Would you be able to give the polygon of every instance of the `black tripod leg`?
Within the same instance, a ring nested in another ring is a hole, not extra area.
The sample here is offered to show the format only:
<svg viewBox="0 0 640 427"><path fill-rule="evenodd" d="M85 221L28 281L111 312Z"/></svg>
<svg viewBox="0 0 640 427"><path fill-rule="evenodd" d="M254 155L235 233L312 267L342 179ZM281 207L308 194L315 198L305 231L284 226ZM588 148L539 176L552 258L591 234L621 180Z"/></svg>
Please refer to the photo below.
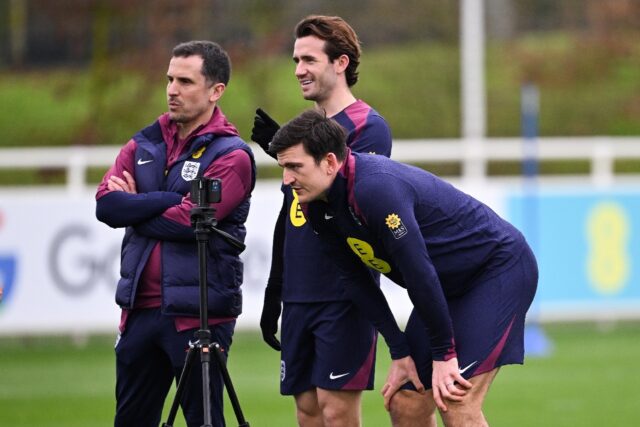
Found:
<svg viewBox="0 0 640 427"><path fill-rule="evenodd" d="M211 410L211 402L210 398L211 394L210 387L210 352L209 347L202 347L201 350L202 377L203 395L203 407L204 423L202 427L212 427Z"/></svg>
<svg viewBox="0 0 640 427"><path fill-rule="evenodd" d="M223 380L231 403L239 425L239 427L249 427L249 423L245 419L243 414L234 388L228 371L226 365L226 361L223 355L223 350L217 342L212 344L216 351L214 351Z"/></svg>
<svg viewBox="0 0 640 427"><path fill-rule="evenodd" d="M181 375L178 384L175 396L173 401L168 415L167 422L162 424L162 427L172 427L176 417L178 409L182 396L184 392L184 388L188 380L193 360L196 354L196 346L191 346L188 351Z"/></svg>

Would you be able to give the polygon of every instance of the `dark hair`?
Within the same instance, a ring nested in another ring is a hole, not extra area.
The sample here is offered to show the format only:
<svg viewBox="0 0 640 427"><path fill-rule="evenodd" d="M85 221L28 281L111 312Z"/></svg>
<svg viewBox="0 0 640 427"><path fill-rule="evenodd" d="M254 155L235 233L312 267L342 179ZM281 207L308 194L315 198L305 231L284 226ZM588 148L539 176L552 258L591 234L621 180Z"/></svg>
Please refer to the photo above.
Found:
<svg viewBox="0 0 640 427"><path fill-rule="evenodd" d="M346 80L349 87L356 85L358 78L358 74L357 69L361 52L360 43L356 33L350 25L340 17L334 16L310 15L299 22L296 26L294 32L296 38L300 38L308 36L314 36L325 41L324 51L331 62L343 55L347 55L349 59L349 63L345 72Z"/></svg>
<svg viewBox="0 0 640 427"><path fill-rule="evenodd" d="M310 109L305 111L281 127L274 136L269 146L269 152L275 155L280 152L302 142L305 152L312 156L317 164L330 152L334 153L339 161L343 161L346 157L346 141L347 135L345 129L334 120L327 117L324 110L314 109Z"/></svg>
<svg viewBox="0 0 640 427"><path fill-rule="evenodd" d="M231 69L231 65L229 57L227 53L221 46L214 42L208 41L190 41L176 45L171 53L175 57L187 57L197 55L203 58L203 64L201 72L207 80L212 83L223 83L227 85L230 79Z"/></svg>

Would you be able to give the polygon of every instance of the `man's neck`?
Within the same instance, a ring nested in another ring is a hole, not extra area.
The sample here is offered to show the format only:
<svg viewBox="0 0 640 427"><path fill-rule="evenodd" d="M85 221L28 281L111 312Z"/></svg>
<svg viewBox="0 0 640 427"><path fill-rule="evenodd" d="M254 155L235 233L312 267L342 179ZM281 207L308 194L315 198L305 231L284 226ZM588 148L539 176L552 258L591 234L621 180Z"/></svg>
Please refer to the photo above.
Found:
<svg viewBox="0 0 640 427"><path fill-rule="evenodd" d="M182 140L186 139L188 136L199 124L191 124L187 125L182 123L177 123L178 132L177 133L179 139Z"/></svg>
<svg viewBox="0 0 640 427"><path fill-rule="evenodd" d="M324 109L328 117L332 117L339 113L350 105L357 101L356 99L349 89L343 89L335 92L332 96L325 100L320 102L316 103L318 107Z"/></svg>
<svg viewBox="0 0 640 427"><path fill-rule="evenodd" d="M213 116L214 108L209 112L188 123L176 123L178 131L178 137L181 141L185 139L200 126L207 125Z"/></svg>

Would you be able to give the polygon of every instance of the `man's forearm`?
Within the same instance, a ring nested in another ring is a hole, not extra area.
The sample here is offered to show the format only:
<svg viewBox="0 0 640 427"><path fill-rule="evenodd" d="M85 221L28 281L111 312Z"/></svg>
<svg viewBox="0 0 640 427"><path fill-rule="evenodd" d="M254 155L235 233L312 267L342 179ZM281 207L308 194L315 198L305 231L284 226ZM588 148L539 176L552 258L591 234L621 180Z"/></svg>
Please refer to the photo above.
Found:
<svg viewBox="0 0 640 427"><path fill-rule="evenodd" d="M160 191L138 194L132 194L120 191L112 191L99 198L96 207L96 215L99 220L114 228L130 226L143 222L161 214L170 207L180 203L182 199L182 195L174 192L164 192Z"/></svg>

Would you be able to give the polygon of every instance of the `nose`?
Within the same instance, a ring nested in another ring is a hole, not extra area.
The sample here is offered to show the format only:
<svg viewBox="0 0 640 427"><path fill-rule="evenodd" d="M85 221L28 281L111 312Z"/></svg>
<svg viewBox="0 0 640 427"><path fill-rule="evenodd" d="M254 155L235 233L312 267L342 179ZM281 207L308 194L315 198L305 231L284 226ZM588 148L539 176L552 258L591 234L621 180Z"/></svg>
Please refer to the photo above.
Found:
<svg viewBox="0 0 640 427"><path fill-rule="evenodd" d="M170 95L177 95L178 93L177 85L175 80L171 81L170 80L167 84L167 94Z"/></svg>
<svg viewBox="0 0 640 427"><path fill-rule="evenodd" d="M304 76L307 73L306 68L303 61L301 61L296 64L295 72L295 76L299 78Z"/></svg>
<svg viewBox="0 0 640 427"><path fill-rule="evenodd" d="M283 184L287 185L291 185L295 180L292 173L285 168L284 170L283 168Z"/></svg>

